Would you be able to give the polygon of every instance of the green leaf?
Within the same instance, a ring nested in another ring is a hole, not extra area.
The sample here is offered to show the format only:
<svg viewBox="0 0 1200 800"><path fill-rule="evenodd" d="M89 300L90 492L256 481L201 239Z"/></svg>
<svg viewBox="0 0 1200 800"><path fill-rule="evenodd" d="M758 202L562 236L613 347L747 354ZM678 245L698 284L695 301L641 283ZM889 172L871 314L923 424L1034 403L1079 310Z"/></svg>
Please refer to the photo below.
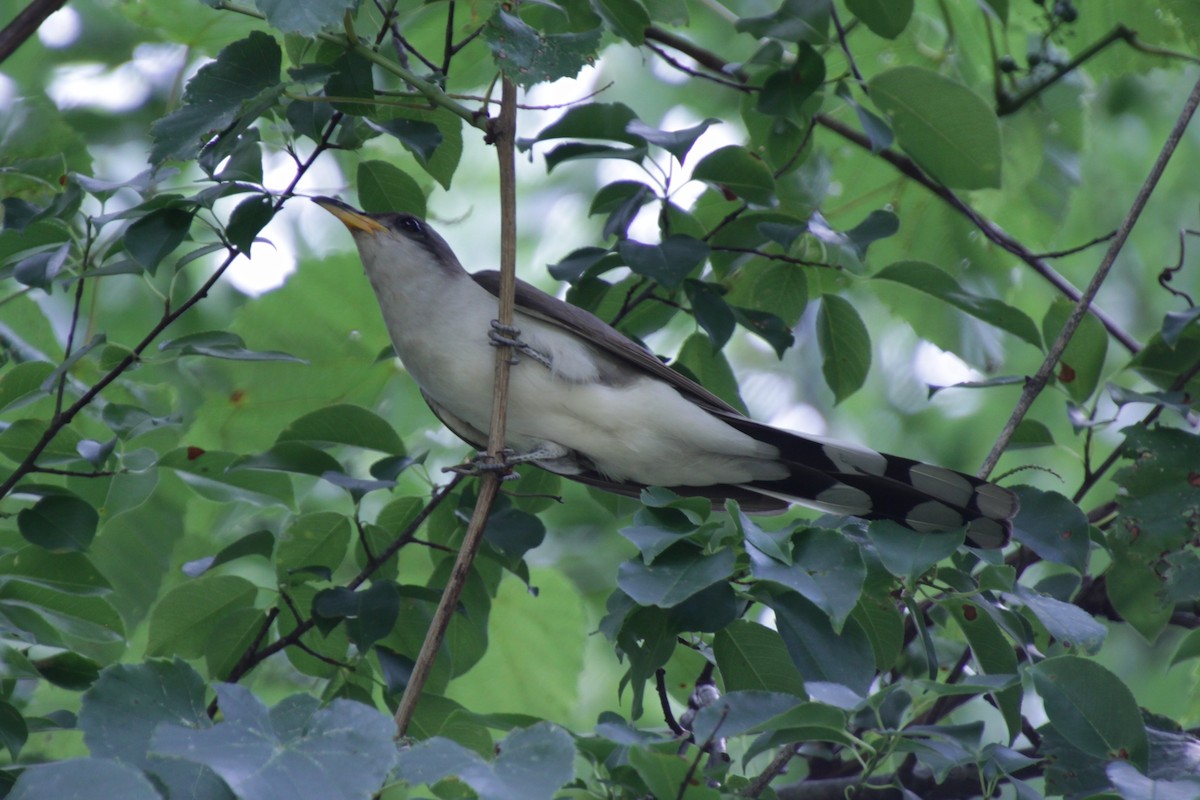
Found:
<svg viewBox="0 0 1200 800"><path fill-rule="evenodd" d="M651 566L636 560L625 561L620 567L618 574L618 587L641 605L668 608L675 606L700 591L731 576L734 566L734 554L731 548L725 548L711 555L704 555L689 545L680 545L669 550L657 558Z"/></svg>
<svg viewBox="0 0 1200 800"><path fill-rule="evenodd" d="M325 83L324 94L328 97L333 108L343 113L356 116L367 117L375 113L374 96L374 83L371 63L354 51L347 50L334 61L332 66L335 70ZM362 103L348 102L341 98L360 98L367 101ZM343 125L342 132L346 132L350 126Z"/></svg>
<svg viewBox="0 0 1200 800"><path fill-rule="evenodd" d="M822 354L822 370L827 384L834 393L835 403L839 403L857 391L864 383L871 364L871 345L868 331L859 314L848 301L838 295L824 295L817 319L817 335Z"/></svg>
<svg viewBox="0 0 1200 800"><path fill-rule="evenodd" d="M684 279L701 265L708 255L709 247L704 243L689 236L676 234L670 236L660 244L648 245L626 239L618 243L618 252L632 270L659 283L669 290L674 291L679 289Z"/></svg>
<svg viewBox="0 0 1200 800"><path fill-rule="evenodd" d="M509 507L494 511L488 518L484 533L484 539L511 560L519 560L530 550L540 545L545 538L546 530L541 520L533 514L515 508Z"/></svg>
<svg viewBox="0 0 1200 800"><path fill-rule="evenodd" d="M44 361L30 361L8 367L0 376L0 413L18 408L37 399L46 393L40 388L54 369L54 365Z"/></svg>
<svg viewBox="0 0 1200 800"><path fill-rule="evenodd" d="M948 609L969 644L976 663L986 675L1015 676L1019 668L1013 644L993 619L978 603L950 598L938 604ZM1021 705L1023 694L1022 687L1018 684L993 693L994 698L1003 716L1008 729L1010 742L1021 734Z"/></svg>
<svg viewBox="0 0 1200 800"><path fill-rule="evenodd" d="M230 128L245 107L257 111L249 102L265 92L283 89L279 84L282 54L278 45L272 37L260 31L252 31L249 36L222 49L214 62L202 67L188 83L184 94L182 107L154 123L151 129L155 141L150 153L151 164L159 164L168 159L186 160L195 156L211 134Z"/></svg>
<svg viewBox="0 0 1200 800"><path fill-rule="evenodd" d="M221 549L216 555L185 563L181 569L189 577L195 578L215 567L246 557L259 556L269 560L274 549L275 536L268 530L259 530L242 537Z"/></svg>
<svg viewBox="0 0 1200 800"><path fill-rule="evenodd" d="M93 564L89 556L78 552L52 553L40 547L28 546L0 555L0 574L6 579L22 580L69 594L100 595L109 593L113 586Z"/></svg>
<svg viewBox="0 0 1200 800"><path fill-rule="evenodd" d="M227 331L207 331L187 335L160 343L159 350L165 352L178 352L180 356L197 355L222 359L242 361L283 361L306 364L306 360L278 351L257 351L248 349L240 335Z"/></svg>
<svg viewBox="0 0 1200 800"><path fill-rule="evenodd" d="M291 480L286 475L259 471L247 471L226 472L236 458L232 453L216 451L205 451L199 448L189 447L168 452L158 460L157 466L175 470L183 481L201 496L221 502L247 502L256 505L280 504L291 506L294 500Z"/></svg>
<svg viewBox="0 0 1200 800"><path fill-rule="evenodd" d="M637 119L631 120L625 128L628 132L646 141L671 153L682 165L685 161L687 154L700 136L712 125L719 124L720 120L713 118L708 118L693 127L676 131L665 131L656 129Z"/></svg>
<svg viewBox="0 0 1200 800"><path fill-rule="evenodd" d="M527 728L515 730L497 744L495 761L489 764L477 754L447 739L439 737L425 740L402 752L396 759L396 775L414 786L425 784L430 785L454 775L475 790L481 798L529 798L533 800L556 797L558 790L574 775L575 746L570 734L549 722L540 722Z"/></svg>
<svg viewBox="0 0 1200 800"><path fill-rule="evenodd" d="M745 147L734 145L729 145L711 152L698 162L693 170L692 178L708 183L753 203L763 205L770 203L775 191L775 182L770 170L761 160Z"/></svg>
<svg viewBox="0 0 1200 800"><path fill-rule="evenodd" d="M396 622L400 609L401 598L398 586L393 581L375 581L368 589L352 590L342 587L337 587L320 591L314 597L312 608L314 614L327 620L346 620L348 634L352 642L363 652L389 633Z"/></svg>
<svg viewBox="0 0 1200 800"><path fill-rule="evenodd" d="M424 218L427 212L425 195L420 186L411 176L388 162L373 160L360 162L357 171L357 182L359 197L363 210L376 213L391 212L400 212L412 214Z"/></svg>
<svg viewBox="0 0 1200 800"><path fill-rule="evenodd" d="M331 512L315 512L297 517L286 529L277 546L275 561L277 573L281 580L286 580L289 571L319 567L332 572L341 564L345 557L351 536L351 526L345 516Z"/></svg>
<svg viewBox="0 0 1200 800"><path fill-rule="evenodd" d="M483 35L501 72L508 78L522 87L528 87L540 82L549 82L564 78L575 78L585 65L594 61L601 37L601 29L575 33L545 34L535 29L520 19L498 7L485 24Z"/></svg>
<svg viewBox="0 0 1200 800"><path fill-rule="evenodd" d="M92 506L80 498L70 495L54 495L41 498L33 507L20 510L17 515L18 528L22 536L31 543L52 552L61 553L86 550L94 538L99 522L99 514Z"/></svg>
<svg viewBox="0 0 1200 800"><path fill-rule="evenodd" d="M204 653L204 645L208 635L229 613L252 606L257 592L256 587L244 578L230 575L209 575L177 586L162 598L151 614L147 650L148 656L176 656L189 659L201 657Z"/></svg>
<svg viewBox="0 0 1200 800"><path fill-rule="evenodd" d="M380 790L395 760L394 724L390 717L360 703L337 698L323 708L315 697L294 694L269 711L245 687L219 683L215 688L224 721L203 730L167 723L158 726L150 744L154 754L202 764L215 771L238 797L271 798L293 797L298 798L369 797Z"/></svg>
<svg viewBox="0 0 1200 800"><path fill-rule="evenodd" d="M914 10L914 0L846 0L846 7L875 34L886 39L896 39L908 24Z"/></svg>
<svg viewBox="0 0 1200 800"><path fill-rule="evenodd" d="M826 614L815 605L793 591L761 593L758 598L775 611L777 628L786 645L792 660L806 684L816 681L840 684L864 696L875 676L875 660L871 644L862 628L852 619L848 620L840 634L835 633Z"/></svg>
<svg viewBox="0 0 1200 800"><path fill-rule="evenodd" d="M1080 648L1084 653L1093 654L1098 653L1107 635L1107 628L1077 606L1034 591L1023 586L1018 586L1016 594L1005 595L1011 600L1020 600L1037 618L1052 636L1066 648Z"/></svg>
<svg viewBox="0 0 1200 800"><path fill-rule="evenodd" d="M797 121L803 117L805 105L816 91L820 89L826 79L826 66L823 58L809 43L801 42L798 46L797 58L794 63L768 76L759 94L756 110L763 114L791 118Z"/></svg>
<svg viewBox="0 0 1200 800"><path fill-rule="evenodd" d="M693 732L699 742L706 741L715 736L731 737L751 731L774 727L776 719L797 709L804 701L792 694L758 691L729 692L721 697L719 702L705 707L698 712L693 723Z"/></svg>
<svg viewBox="0 0 1200 800"><path fill-rule="evenodd" d="M636 46L640 46L644 41L646 28L650 25L651 21L649 14L639 0L591 0L592 7L618 36Z"/></svg>
<svg viewBox="0 0 1200 800"><path fill-rule="evenodd" d="M777 11L766 16L738 19L735 24L735 30L748 33L757 38L770 37L787 43L804 42L815 45L826 43L830 17L830 8L828 3L808 0L784 0Z"/></svg>
<svg viewBox="0 0 1200 800"><path fill-rule="evenodd" d="M20 752L28 738L29 729L25 719L16 707L5 701L0 701L0 742L10 753L11 757L15 760L19 757Z"/></svg>
<svg viewBox="0 0 1200 800"><path fill-rule="evenodd" d="M295 33L305 36L314 36L327 28L341 25L345 11L352 11L357 5L356 0L321 0L321 2L295 2L291 0L255 0L255 4L266 16L268 22L272 27L287 33Z"/></svg>
<svg viewBox="0 0 1200 800"><path fill-rule="evenodd" d="M126 250L139 265L147 271L154 275L159 264L184 241L190 231L193 215L189 210L173 207L167 207L154 210L136 220L124 231L123 240Z"/></svg>
<svg viewBox="0 0 1200 800"><path fill-rule="evenodd" d="M961 83L922 67L901 66L880 73L868 81L871 100L890 119L899 144L937 180L952 188L966 189L997 188L1001 185L1001 169L1002 159L999 121L988 102Z"/></svg>
<svg viewBox="0 0 1200 800"><path fill-rule="evenodd" d="M1148 778L1128 763L1114 762L1107 765L1106 772L1113 786L1124 800L1144 800L1149 797L1155 800L1192 800L1200 795L1200 779L1192 775L1184 775L1179 780L1157 779Z"/></svg>
<svg viewBox="0 0 1200 800"><path fill-rule="evenodd" d="M1090 526L1085 514L1062 494L1021 485L1015 489L1020 501L1020 510L1012 525L1014 538L1048 561L1066 565L1083 575L1087 568L1090 546Z"/></svg>
<svg viewBox="0 0 1200 800"><path fill-rule="evenodd" d="M771 581L796 591L820 608L829 618L835 632L840 632L847 618L858 602L866 573L858 547L836 531L813 528L796 535L794 549L786 565L768 556L750 543L747 549L750 560L751 574L760 580Z"/></svg>
<svg viewBox="0 0 1200 800"><path fill-rule="evenodd" d="M745 406L739 394L737 381L728 362L722 353L714 349L710 340L705 334L693 333L684 343L673 365L676 368L683 367L683 372L694 378L705 387L739 410L745 412Z"/></svg>
<svg viewBox="0 0 1200 800"><path fill-rule="evenodd" d="M890 520L876 520L868 528L868 534L882 562L889 572L904 580L911 585L935 564L949 557L965 542L965 529L955 532L919 533Z"/></svg>
<svg viewBox="0 0 1200 800"><path fill-rule="evenodd" d="M405 451L403 443L390 424L373 412L359 406L344 404L338 404L319 409L295 420L282 431L277 438L276 442L306 442L315 446L348 445L396 455L403 455Z"/></svg>
<svg viewBox="0 0 1200 800"><path fill-rule="evenodd" d="M1103 325L1094 315L1086 314L1081 320L1059 363L1056 375L1057 382L1064 387L1070 397L1078 403L1083 403L1091 397L1099 383L1107 353L1108 334ZM1076 305L1064 298L1058 298L1051 305L1042 321L1042 333L1046 342L1052 342L1058 337Z"/></svg>
<svg viewBox="0 0 1200 800"><path fill-rule="evenodd" d="M259 195L242 200L231 214L226 229L226 234L231 242L244 253L249 253L257 236L275 215L274 203L271 197L264 195Z"/></svg>
<svg viewBox="0 0 1200 800"><path fill-rule="evenodd" d="M556 139L596 139L617 141L637 147L647 145L644 138L630 131L631 125L638 120L634 111L624 104L591 103L571 107L558 119L541 130L533 139L523 140L521 144L526 147L533 143Z"/></svg>
<svg viewBox="0 0 1200 800"><path fill-rule="evenodd" d="M736 326L736 319L733 311L724 300L722 291L715 285L696 280L687 280L683 286L691 305L694 318L709 336L715 350L720 350L728 341Z"/></svg>
<svg viewBox="0 0 1200 800"><path fill-rule="evenodd" d="M1009 444L1009 449L1021 449L1051 446L1055 444L1053 435L1048 426L1039 421L1026 418L1020 422L1014 432ZM931 387L931 393L935 387Z"/></svg>
<svg viewBox="0 0 1200 800"><path fill-rule="evenodd" d="M939 299L972 316L1012 334L1037 348L1042 349L1042 340L1037 327L1029 317L1019 310L992 297L985 297L969 293L949 274L932 264L920 261L900 261L892 264L877 273L873 278L897 282Z"/></svg>
<svg viewBox="0 0 1200 800"><path fill-rule="evenodd" d="M1189 659L1200 657L1200 629L1194 629L1186 634L1180 641L1175 651L1172 655L1169 666L1173 666L1176 664Z"/></svg>
<svg viewBox="0 0 1200 800"><path fill-rule="evenodd" d="M688 776L693 773L687 761L673 754L662 753L645 748L629 748L628 755L629 766L633 768L649 790L648 795L657 798L669 798L678 797L681 785L686 787L685 800L720 800L723 794L703 781L689 783Z"/></svg>
<svg viewBox="0 0 1200 800"><path fill-rule="evenodd" d="M904 623L890 596L876 591L863 594L859 603L851 614L851 618L860 626L868 637L875 660L876 668L882 671L891 669L899 657L904 645Z"/></svg>
<svg viewBox="0 0 1200 800"><path fill-rule="evenodd" d="M0 453L16 463L21 463L35 445L36 446L48 427L45 421L31 419L19 419L0 432ZM38 462L39 466L54 466L81 461L76 448L83 438L70 427L61 429L47 447L43 450Z"/></svg>
<svg viewBox="0 0 1200 800"><path fill-rule="evenodd" d="M726 691L753 690L788 693L803 698L807 696L801 679L787 652L787 648L777 632L757 623L744 620L737 620L717 632L713 645L713 653Z"/></svg>
<svg viewBox="0 0 1200 800"><path fill-rule="evenodd" d="M235 459L228 468L229 472L246 469L286 472L316 476L321 476L329 472L340 473L345 471L338 461L323 451L302 442L287 441L277 443L268 450L260 454Z"/></svg>
<svg viewBox="0 0 1200 800"><path fill-rule="evenodd" d="M1130 690L1116 675L1094 661L1069 655L1050 658L1031 668L1035 686L1042 699L1051 725L1075 746L1091 756L1106 760L1118 759L1129 762L1140 769L1146 770L1149 746L1141 714Z"/></svg>
<svg viewBox="0 0 1200 800"><path fill-rule="evenodd" d="M36 769L25 769L6 796L12 800L38 800L51 797L66 800L85 797L107 797L128 800L160 800L161 796L143 772L131 766L115 761L96 758L74 758L39 765Z"/></svg>
<svg viewBox="0 0 1200 800"><path fill-rule="evenodd" d="M1133 555L1117 550L1115 554L1121 557L1116 558L1105 574L1105 590L1110 603L1120 616L1148 642L1155 642L1167 625L1174 610L1174 604L1166 602L1162 594L1164 580L1151 564Z"/></svg>

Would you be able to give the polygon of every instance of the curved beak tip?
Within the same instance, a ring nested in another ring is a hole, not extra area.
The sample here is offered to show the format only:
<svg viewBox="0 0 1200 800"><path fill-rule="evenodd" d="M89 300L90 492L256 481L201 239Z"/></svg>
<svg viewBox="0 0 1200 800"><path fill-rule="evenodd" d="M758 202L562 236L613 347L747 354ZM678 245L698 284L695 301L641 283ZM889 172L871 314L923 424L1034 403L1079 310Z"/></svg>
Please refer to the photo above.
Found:
<svg viewBox="0 0 1200 800"><path fill-rule="evenodd" d="M336 217L352 232L379 233L387 230L387 228L371 216L358 210L336 198L322 196L312 197L312 201Z"/></svg>

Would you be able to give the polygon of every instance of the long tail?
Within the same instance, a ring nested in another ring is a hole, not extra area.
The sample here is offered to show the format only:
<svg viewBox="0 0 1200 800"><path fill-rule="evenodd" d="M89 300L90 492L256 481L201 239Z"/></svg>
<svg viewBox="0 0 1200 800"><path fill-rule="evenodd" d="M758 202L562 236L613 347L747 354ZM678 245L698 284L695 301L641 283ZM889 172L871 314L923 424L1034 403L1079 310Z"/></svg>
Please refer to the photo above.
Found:
<svg viewBox="0 0 1200 800"><path fill-rule="evenodd" d="M920 532L938 532L966 527L970 545L983 548L997 548L1006 545L1011 533L1011 521L1020 507L1017 498L1011 491L966 474L897 456L888 455L832 441L790 433L738 416L729 415L723 418L739 430L778 449L791 474L787 478L743 484L741 488L826 511L869 519L891 519Z"/></svg>

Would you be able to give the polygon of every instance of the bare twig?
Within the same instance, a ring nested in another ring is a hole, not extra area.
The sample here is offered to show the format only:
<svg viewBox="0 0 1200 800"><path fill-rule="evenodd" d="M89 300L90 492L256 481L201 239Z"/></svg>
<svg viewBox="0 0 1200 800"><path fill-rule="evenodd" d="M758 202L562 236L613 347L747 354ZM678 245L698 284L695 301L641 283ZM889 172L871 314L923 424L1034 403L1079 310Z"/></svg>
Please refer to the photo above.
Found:
<svg viewBox="0 0 1200 800"><path fill-rule="evenodd" d="M995 466L1019 424L1036 398L1047 384L1066 347L1099 290L1108 276L1117 256L1121 251L1173 154L1200 102L1200 80L1198 80L1189 95L1164 145L1118 230L1093 278L1077 303L1061 332L1054 342L1037 373L1027 381L1021 397L995 444L979 471L980 477L986 477Z"/></svg>
<svg viewBox="0 0 1200 800"><path fill-rule="evenodd" d="M752 780L742 794L744 798L758 798L773 780L785 771L787 765L796 755L800 746L799 744L792 744L782 748L776 756L764 770Z"/></svg>
<svg viewBox="0 0 1200 800"><path fill-rule="evenodd" d="M33 35L48 17L65 5L66 0L34 0L16 16L0 33L0 64L5 60Z"/></svg>
<svg viewBox="0 0 1200 800"><path fill-rule="evenodd" d="M395 715L397 738L405 736L447 628L469 574L476 553L481 543L488 516L498 492L502 477L498 471L485 471L474 511L458 555ZM499 159L501 214L501 273L499 293L498 322L511 327L514 316L515 298L516 224L515 159L516 88L513 83L505 78L502 83L502 101L500 113L489 128ZM488 441L488 458L494 464L503 464L511 348L501 346L496 348L493 406Z"/></svg>

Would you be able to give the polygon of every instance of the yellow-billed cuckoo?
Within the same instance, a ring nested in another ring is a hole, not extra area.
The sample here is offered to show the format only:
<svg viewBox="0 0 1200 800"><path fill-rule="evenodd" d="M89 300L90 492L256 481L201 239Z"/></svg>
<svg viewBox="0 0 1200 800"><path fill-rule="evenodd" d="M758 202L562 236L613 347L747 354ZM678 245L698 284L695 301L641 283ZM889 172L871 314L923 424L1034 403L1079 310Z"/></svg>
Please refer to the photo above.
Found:
<svg viewBox="0 0 1200 800"><path fill-rule="evenodd" d="M734 497L746 511L776 511L793 502L842 515L894 520L922 533L966 527L971 544L985 548L1005 545L1018 504L1012 492L963 473L846 444L788 432L751 420L592 314L518 281L515 320L519 361L511 368L505 445L513 451L512 462L527 462L581 482L635 498L644 486L666 486L682 495L706 497L718 502ZM396 352L437 417L467 443L482 449L488 438L493 393L495 325L499 276L494 270L468 274L444 240L425 221L406 213L364 214L334 198L313 199L343 222L353 235L368 278L376 294Z"/></svg>

